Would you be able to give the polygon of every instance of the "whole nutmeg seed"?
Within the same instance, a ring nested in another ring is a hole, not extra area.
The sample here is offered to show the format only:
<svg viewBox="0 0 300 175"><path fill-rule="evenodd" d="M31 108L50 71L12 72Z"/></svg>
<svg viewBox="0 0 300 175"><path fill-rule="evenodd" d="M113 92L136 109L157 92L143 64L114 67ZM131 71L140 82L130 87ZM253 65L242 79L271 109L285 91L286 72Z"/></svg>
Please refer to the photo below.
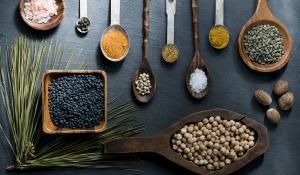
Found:
<svg viewBox="0 0 300 175"><path fill-rule="evenodd" d="M271 96L265 91L260 89L258 90L256 90L254 94L254 95L256 99L261 105L265 105L266 106L271 105L272 101L272 100Z"/></svg>
<svg viewBox="0 0 300 175"><path fill-rule="evenodd" d="M288 90L288 81L284 80L278 80L274 85L273 91L275 95L280 96L287 92Z"/></svg>
<svg viewBox="0 0 300 175"><path fill-rule="evenodd" d="M284 110L288 110L293 106L295 102L295 98L293 93L292 92L288 92L286 93L279 98L278 103L281 109Z"/></svg>
<svg viewBox="0 0 300 175"><path fill-rule="evenodd" d="M266 111L266 116L269 121L274 124L278 124L281 118L280 114L277 109L273 108L271 108Z"/></svg>

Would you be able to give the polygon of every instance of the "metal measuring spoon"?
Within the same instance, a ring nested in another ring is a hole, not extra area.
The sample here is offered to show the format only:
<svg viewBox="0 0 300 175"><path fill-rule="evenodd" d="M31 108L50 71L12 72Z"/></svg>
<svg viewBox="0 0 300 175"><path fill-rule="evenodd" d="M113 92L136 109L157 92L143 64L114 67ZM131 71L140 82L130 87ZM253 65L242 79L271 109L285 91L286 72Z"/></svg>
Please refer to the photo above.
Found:
<svg viewBox="0 0 300 175"><path fill-rule="evenodd" d="M80 0L80 17L77 22L76 27L77 31L84 34L88 32L90 27L91 23L88 17L87 16L87 0Z"/></svg>
<svg viewBox="0 0 300 175"><path fill-rule="evenodd" d="M162 55L164 60L169 63L173 63L174 62L178 59L179 55L179 51L177 47L174 43L174 26L175 22L176 4L176 0L166 0L166 5L167 23L167 43L164 47L162 51ZM173 53L173 57L172 55Z"/></svg>
<svg viewBox="0 0 300 175"><path fill-rule="evenodd" d="M229 43L229 32L228 28L224 25L224 0L216 0L215 3L215 24L210 30L209 35L209 39L211 46L217 49L222 49L226 47ZM225 29L228 35L228 41L226 41L226 43L220 47L214 47L212 43L211 42L211 33L213 29L218 28L216 27L220 27L224 29Z"/></svg>
<svg viewBox="0 0 300 175"><path fill-rule="evenodd" d="M101 50L104 56L109 60L114 62L118 62L124 59L127 55L129 51L130 47L130 42L129 38L128 33L125 28L120 25L120 0L111 0L111 22L110 26L108 26L102 34L100 41L100 44ZM103 36L108 32L114 29L116 29L124 33L128 41L128 46L127 50L122 57L118 58L119 59L109 57L105 52L102 45Z"/></svg>

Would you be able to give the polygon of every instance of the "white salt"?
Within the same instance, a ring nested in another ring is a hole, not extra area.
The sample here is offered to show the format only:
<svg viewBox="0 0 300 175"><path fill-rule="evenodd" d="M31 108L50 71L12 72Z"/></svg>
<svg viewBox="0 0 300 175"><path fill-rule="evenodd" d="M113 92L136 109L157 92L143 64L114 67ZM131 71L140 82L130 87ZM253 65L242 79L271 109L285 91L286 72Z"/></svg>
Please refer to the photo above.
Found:
<svg viewBox="0 0 300 175"><path fill-rule="evenodd" d="M24 6L25 18L35 23L46 23L50 20L52 16L57 15L57 11L58 7L56 4L55 0L25 0Z"/></svg>
<svg viewBox="0 0 300 175"><path fill-rule="evenodd" d="M191 74L189 84L192 90L193 91L197 93L199 93L203 91L207 86L207 77L204 71L200 69L196 68L198 69L195 69L193 73Z"/></svg>

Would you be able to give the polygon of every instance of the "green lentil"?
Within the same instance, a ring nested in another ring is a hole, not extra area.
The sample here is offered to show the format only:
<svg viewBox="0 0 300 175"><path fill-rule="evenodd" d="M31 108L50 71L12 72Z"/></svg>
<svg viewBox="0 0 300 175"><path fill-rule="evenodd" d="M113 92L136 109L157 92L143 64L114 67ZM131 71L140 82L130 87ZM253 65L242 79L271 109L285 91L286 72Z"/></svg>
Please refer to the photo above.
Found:
<svg viewBox="0 0 300 175"><path fill-rule="evenodd" d="M269 24L264 24L266 25L259 25L254 27L250 30L248 32L244 39L244 45L247 53L252 61L257 63L260 64L271 64L276 62L280 60L280 59L284 53L284 43L283 38L280 32L277 27Z"/></svg>

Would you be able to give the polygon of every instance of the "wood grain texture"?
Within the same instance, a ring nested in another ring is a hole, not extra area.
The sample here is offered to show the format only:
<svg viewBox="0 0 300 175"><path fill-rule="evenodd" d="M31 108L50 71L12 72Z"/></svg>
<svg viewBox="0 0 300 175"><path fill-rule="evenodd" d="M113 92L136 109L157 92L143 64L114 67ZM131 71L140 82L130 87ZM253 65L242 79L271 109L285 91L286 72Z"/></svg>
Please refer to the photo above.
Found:
<svg viewBox="0 0 300 175"><path fill-rule="evenodd" d="M241 30L238 40L239 49L240 55L245 64L250 68L257 71L262 72L272 72L277 71L281 69L288 63L291 56L293 44L292 36L290 34L286 26L282 24L282 23L278 18L274 16L268 4L268 0L257 0L257 5L255 13L243 27ZM268 24L276 26L279 30L282 35L284 42L284 54L276 63L268 64L264 64L266 65L256 63L252 61L246 52L246 50L244 46L244 38L245 36L248 32L250 30L254 27L263 24Z"/></svg>
<svg viewBox="0 0 300 175"><path fill-rule="evenodd" d="M106 74L104 71L98 70L50 70L45 72L43 76L42 87L43 112L43 131L48 134L69 134L90 133L98 133L103 131L106 129L107 121L107 79ZM73 129L69 128L60 128L54 125L51 118L49 108L48 94L49 96L48 88L52 80L59 77L63 75L73 75L75 74L91 74L99 76L102 79L104 87L104 112L102 118L101 116L101 120L97 126L90 128L85 128L81 129L77 128Z"/></svg>
<svg viewBox="0 0 300 175"><path fill-rule="evenodd" d="M154 74L148 61L149 39L149 22L150 0L144 0L143 5L144 5L143 14L144 19L143 24L143 55L141 63L139 67L134 74L132 82L132 87L133 93L135 97L138 101L142 103L146 103L152 100L156 90L156 81L154 75ZM138 78L139 75L143 73L147 73L149 75L150 83L152 88L150 90L150 94L144 96L139 94L137 89L136 88L135 82Z"/></svg>
<svg viewBox="0 0 300 175"><path fill-rule="evenodd" d="M20 0L19 7L20 14L23 20L26 24L34 29L38 30L42 30L43 31L52 29L59 25L62 21L64 17L65 13L65 5L64 0L55 0L58 7L57 11L57 15L51 17L51 18L47 23L43 24L35 23L30 21L25 18L24 6L25 0Z"/></svg>
<svg viewBox="0 0 300 175"><path fill-rule="evenodd" d="M192 20L193 28L193 37L195 54L191 63L189 67L186 75L186 79L185 84L186 82L187 89L190 95L194 98L199 100L203 98L208 94L210 86L211 86L211 79L210 74L207 67L204 63L202 59L200 54L199 43L199 31L198 27L199 23L198 14L198 0L192 0L192 16L193 22ZM191 74L197 69L197 68L202 70L205 72L207 79L207 84L206 88L199 93L193 91L189 83L190 83Z"/></svg>
<svg viewBox="0 0 300 175"><path fill-rule="evenodd" d="M224 109L212 109L192 114L178 121L174 124L167 128L161 132L151 137L147 138L134 138L122 139L110 142L105 145L105 152L110 153L118 154L141 153L155 153L160 155L166 158L174 163L179 165L195 173L203 175L225 175L230 174L236 171L257 158L267 151L269 144L268 133L266 128L261 124L253 120L235 112ZM170 142L173 135L187 124L192 123L196 123L211 116L220 116L227 120L232 120L239 121L243 123L249 128L253 129L256 133L256 139L255 146L251 148L246 152L244 156L240 157L230 165L226 165L225 167L219 170L209 170L205 167L200 167L196 165L192 162L184 159L180 153L173 151L170 145Z"/></svg>

